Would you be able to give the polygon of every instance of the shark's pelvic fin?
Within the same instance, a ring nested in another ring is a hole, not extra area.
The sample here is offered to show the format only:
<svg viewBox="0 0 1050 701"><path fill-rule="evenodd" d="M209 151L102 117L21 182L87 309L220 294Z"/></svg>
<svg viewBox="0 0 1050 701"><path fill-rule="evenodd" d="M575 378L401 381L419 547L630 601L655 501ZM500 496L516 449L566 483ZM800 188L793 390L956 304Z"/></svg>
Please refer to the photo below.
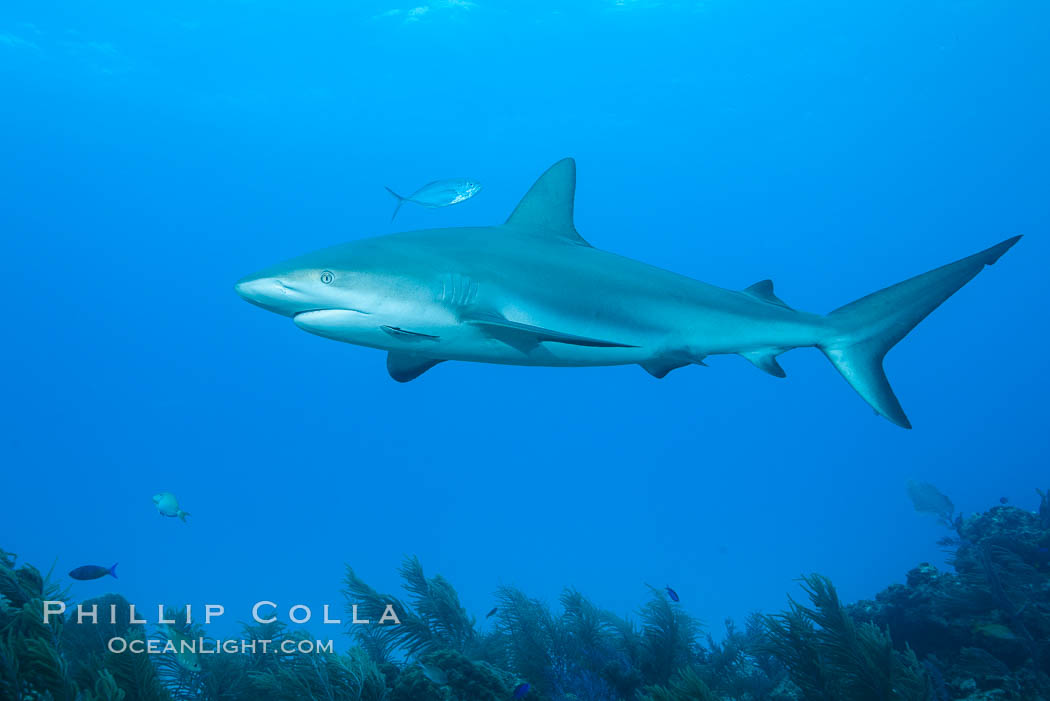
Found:
<svg viewBox="0 0 1050 701"><path fill-rule="evenodd" d="M386 325L379 327L385 332L391 336L402 340L411 341L434 341L439 340L438 336L431 335Z"/></svg>
<svg viewBox="0 0 1050 701"><path fill-rule="evenodd" d="M766 279L755 283L744 289L743 292L762 300L782 307L788 309L793 309L775 295L772 280Z"/></svg>
<svg viewBox="0 0 1050 701"><path fill-rule="evenodd" d="M673 370L689 365L691 361L685 361L675 358L656 358L639 364L644 369L651 375L658 379L664 378L667 374ZM700 364L703 364L701 360Z"/></svg>
<svg viewBox="0 0 1050 701"><path fill-rule="evenodd" d="M774 348L740 353L740 355L748 360L758 368L776 377L781 378L786 377L786 373L775 358L786 349L781 348Z"/></svg>
<svg viewBox="0 0 1050 701"><path fill-rule="evenodd" d="M506 222L507 226L548 237L557 238L576 245L590 246L579 234L574 227L573 217L574 197L576 182L576 172L575 161L571 158L566 158L556 163L540 176L519 203Z"/></svg>
<svg viewBox="0 0 1050 701"><path fill-rule="evenodd" d="M476 313L464 317L463 320L480 328L490 335L524 352L528 352L542 342L552 342L593 347L634 347L627 344L569 334L509 320L496 314Z"/></svg>
<svg viewBox="0 0 1050 701"><path fill-rule="evenodd" d="M387 362L388 373L395 381L403 383L411 381L444 360L440 359L429 358L413 354L392 351L388 353Z"/></svg>
<svg viewBox="0 0 1050 701"><path fill-rule="evenodd" d="M871 294L830 313L826 318L829 327L826 338L817 344L847 381L876 412L902 428L912 427L892 389L884 372L883 359L887 352L931 312L973 278L986 266L994 263L1022 237L1016 236L978 253Z"/></svg>

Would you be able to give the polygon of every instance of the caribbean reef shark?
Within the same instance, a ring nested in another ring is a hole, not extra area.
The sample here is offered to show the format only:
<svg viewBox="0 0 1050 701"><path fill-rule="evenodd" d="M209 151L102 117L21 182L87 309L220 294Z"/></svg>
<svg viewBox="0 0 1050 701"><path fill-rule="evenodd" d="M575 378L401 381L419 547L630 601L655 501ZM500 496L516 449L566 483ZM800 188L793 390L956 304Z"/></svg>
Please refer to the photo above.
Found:
<svg viewBox="0 0 1050 701"><path fill-rule="evenodd" d="M902 428L911 426L882 369L885 354L927 315L1021 239L1016 236L980 252L869 295L824 315L796 311L775 295L771 280L762 280L742 290L727 290L592 247L575 229L573 218L576 169L572 158L555 163L535 183L502 226L411 231L349 242L299 257L239 280L235 291L247 301L289 318L303 330L331 339L388 351L387 368L393 380L408 382L444 360L539 366L602 366L637 364L657 378L716 354L738 354L771 375L785 377L776 356L796 347L817 347L876 412Z"/></svg>

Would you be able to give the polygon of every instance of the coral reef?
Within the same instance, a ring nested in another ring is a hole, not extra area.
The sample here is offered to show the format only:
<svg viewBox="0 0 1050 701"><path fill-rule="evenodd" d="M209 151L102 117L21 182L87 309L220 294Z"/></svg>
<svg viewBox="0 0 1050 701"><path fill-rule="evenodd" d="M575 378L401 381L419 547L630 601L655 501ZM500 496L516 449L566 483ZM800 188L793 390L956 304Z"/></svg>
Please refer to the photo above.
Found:
<svg viewBox="0 0 1050 701"><path fill-rule="evenodd" d="M954 533L941 541L951 549L952 572L943 572L925 562L907 573L906 583L893 585L877 595L874 601L860 601L849 608L856 619L892 629L895 640L905 641L926 666L943 699L1050 699L1050 508L1046 493L1040 492L1041 505L1036 513L1003 504L954 522Z"/></svg>
<svg viewBox="0 0 1050 701"><path fill-rule="evenodd" d="M791 678L806 699L855 699L859 701L873 701L890 698L911 701L925 701L931 694L929 679L912 650L906 646L903 652L895 649L887 631L873 623L857 623L842 606L830 581L819 575L803 577L803 588L812 602L811 608L791 600L789 611L764 618L768 639L761 645L773 656L784 664Z"/></svg>
<svg viewBox="0 0 1050 701"><path fill-rule="evenodd" d="M482 661L472 661L456 650L440 650L421 656L420 662L441 670L447 677L447 684L440 685L428 679L419 665L407 665L399 673L387 698L391 701L413 701L417 699L444 699L448 701L482 701L510 699L515 685L515 676Z"/></svg>
<svg viewBox="0 0 1050 701"><path fill-rule="evenodd" d="M1050 492L1041 492L1037 512L1004 505L965 518L933 484L913 482L907 487L917 511L935 515L947 530L940 543L949 551L949 572L924 563L907 573L906 583L892 585L873 598L844 606L830 580L816 573L801 578L802 601L790 598L784 612L749 616L742 630L729 619L718 639L665 593L655 589L631 619L603 610L575 589L566 589L554 607L510 586L498 588L492 627L483 630L464 609L452 584L439 575L427 576L417 558L406 557L400 570L405 596L379 593L348 567L343 588L348 613L378 621L390 603L402 624L349 626L350 647L344 653L279 654L248 651L200 656L113 654L105 645L110 638L144 639L147 631L127 620L128 602L115 593L80 603L123 612L114 620L78 623L68 614L43 622L43 600L68 600L68 594L30 565L17 565L15 556L0 550L0 698L99 701L314 699L358 701L499 701L512 698L519 685L530 684L525 699L537 701L841 701L1050 700ZM278 623L242 626L241 639L308 642L309 636ZM154 636L195 638L206 634L200 625L179 624L156 631ZM181 612L171 610L166 617L182 620Z"/></svg>

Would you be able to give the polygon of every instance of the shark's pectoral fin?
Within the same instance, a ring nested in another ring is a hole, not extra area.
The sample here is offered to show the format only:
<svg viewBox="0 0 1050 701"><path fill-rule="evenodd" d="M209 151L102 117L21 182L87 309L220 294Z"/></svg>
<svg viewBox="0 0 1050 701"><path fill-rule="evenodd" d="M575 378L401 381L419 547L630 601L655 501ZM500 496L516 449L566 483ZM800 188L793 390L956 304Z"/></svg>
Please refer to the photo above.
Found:
<svg viewBox="0 0 1050 701"><path fill-rule="evenodd" d="M626 344L564 333L532 325L511 321L496 314L474 313L463 320L479 328L491 336L527 353L541 342L552 342L591 347L618 347L625 348L636 347Z"/></svg>
<svg viewBox="0 0 1050 701"><path fill-rule="evenodd" d="M387 369L392 379L402 383L411 381L444 360L440 359L429 358L409 353L390 351L387 358Z"/></svg>
<svg viewBox="0 0 1050 701"><path fill-rule="evenodd" d="M386 325L379 327L385 332L395 338L408 341L433 341L440 340L438 336L431 335Z"/></svg>
<svg viewBox="0 0 1050 701"><path fill-rule="evenodd" d="M655 378L660 379L664 378L667 374L673 370L689 365L691 361L684 361L679 359L663 358L657 358L638 364Z"/></svg>
<svg viewBox="0 0 1050 701"><path fill-rule="evenodd" d="M772 280L766 279L753 284L743 290L743 292L754 297L787 309L793 309L775 295Z"/></svg>
<svg viewBox="0 0 1050 701"><path fill-rule="evenodd" d="M776 360L776 356L783 352L786 349L778 348L772 348L740 353L740 355L748 360L758 368L776 377L782 378L786 377L786 373Z"/></svg>

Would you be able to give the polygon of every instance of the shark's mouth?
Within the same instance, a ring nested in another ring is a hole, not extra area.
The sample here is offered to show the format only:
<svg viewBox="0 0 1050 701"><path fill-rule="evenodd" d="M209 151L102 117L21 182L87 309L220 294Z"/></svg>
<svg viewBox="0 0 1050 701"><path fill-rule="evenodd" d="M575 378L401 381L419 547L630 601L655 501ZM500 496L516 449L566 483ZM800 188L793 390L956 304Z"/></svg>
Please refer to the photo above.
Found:
<svg viewBox="0 0 1050 701"><path fill-rule="evenodd" d="M369 315L372 313L354 308L345 308L320 308L301 311L293 314L293 321L302 315L317 314L349 312L354 314Z"/></svg>
<svg viewBox="0 0 1050 701"><path fill-rule="evenodd" d="M338 339L350 331L359 330L361 326L361 318L370 314L361 310L340 308L338 309L318 309L299 312L293 316L293 321L300 329L319 335Z"/></svg>

